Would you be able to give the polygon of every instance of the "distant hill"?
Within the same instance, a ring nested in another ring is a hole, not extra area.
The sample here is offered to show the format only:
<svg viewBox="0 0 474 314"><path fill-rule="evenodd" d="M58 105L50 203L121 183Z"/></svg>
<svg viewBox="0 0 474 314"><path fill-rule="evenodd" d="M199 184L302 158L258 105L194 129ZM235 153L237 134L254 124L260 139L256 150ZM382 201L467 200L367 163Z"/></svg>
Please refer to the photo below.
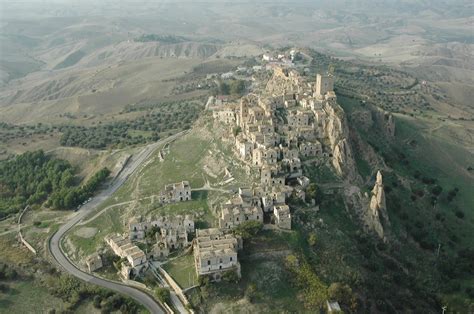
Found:
<svg viewBox="0 0 474 314"><path fill-rule="evenodd" d="M188 41L186 38L179 36L167 35L147 34L134 39L135 42L157 42L170 44L174 44L183 42Z"/></svg>
<svg viewBox="0 0 474 314"><path fill-rule="evenodd" d="M79 62L86 54L86 53L81 50L78 50L70 54L61 62L54 67L55 70L64 68L72 66Z"/></svg>

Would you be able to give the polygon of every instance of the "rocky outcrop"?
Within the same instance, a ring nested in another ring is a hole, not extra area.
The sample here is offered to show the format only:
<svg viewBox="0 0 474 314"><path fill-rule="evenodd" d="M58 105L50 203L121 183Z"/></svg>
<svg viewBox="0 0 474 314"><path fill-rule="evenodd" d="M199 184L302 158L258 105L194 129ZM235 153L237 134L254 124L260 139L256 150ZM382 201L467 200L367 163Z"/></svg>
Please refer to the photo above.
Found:
<svg viewBox="0 0 474 314"><path fill-rule="evenodd" d="M382 175L380 171L378 171L377 174L376 178L376 182L373 189L372 190L372 196L370 204L370 208L373 214L377 216L379 211L381 210L385 210L386 206L386 202L385 197L383 186Z"/></svg>
<svg viewBox="0 0 474 314"><path fill-rule="evenodd" d="M377 128L382 131L385 136L386 134L386 137L391 138L395 136L395 123L393 115L389 112L383 110L379 108L375 107L373 111L373 119Z"/></svg>
<svg viewBox="0 0 474 314"><path fill-rule="evenodd" d="M376 232L380 238L384 238L384 225L387 226L389 225L388 215L386 209L386 202L383 184L383 180L382 175L380 171L377 171L376 182L371 192L371 196L368 210L367 215L367 222L370 228Z"/></svg>
<svg viewBox="0 0 474 314"><path fill-rule="evenodd" d="M349 140L349 130L344 112L342 108L334 102L327 102L324 108L327 115L327 121L325 127L325 132L330 144L332 152L332 163L338 174L350 180L358 180L359 176L357 173L351 147Z"/></svg>

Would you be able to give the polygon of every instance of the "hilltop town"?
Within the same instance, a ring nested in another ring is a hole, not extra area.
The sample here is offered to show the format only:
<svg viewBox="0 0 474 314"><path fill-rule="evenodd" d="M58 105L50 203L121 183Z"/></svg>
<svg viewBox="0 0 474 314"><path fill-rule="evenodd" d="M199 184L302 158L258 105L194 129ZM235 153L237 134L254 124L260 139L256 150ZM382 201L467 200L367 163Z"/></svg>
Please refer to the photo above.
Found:
<svg viewBox="0 0 474 314"><path fill-rule="evenodd" d="M171 287L177 298L173 302L190 303L184 291L173 274L167 272L166 265L180 256L193 255L193 283L187 282L192 287L207 280L216 281L242 278L242 269L238 259L249 235L243 237L242 229L254 230L263 229L281 233L291 233L293 221L292 209L297 204L305 204L320 211L320 205L314 194L317 182L312 181L305 173L308 166L326 165L345 182L359 182L361 179L355 170L355 161L349 144L347 119L334 91L334 74L329 72L317 74L313 79L301 76L290 64L296 53L292 50L288 59L283 55L275 57L263 56L263 60L271 63L266 67L271 76L267 81L255 83L258 87L245 96L231 100L210 97L206 106L211 126L222 131L221 141L231 148L230 160L250 178L250 185L241 185L214 204L214 224L206 228L199 228L199 220L195 214L177 214L132 216L128 219L123 234L111 233L104 238L106 248L87 256L82 263L89 272L100 272L104 265L101 257L108 255L107 251L121 259L117 265L121 279L128 283L139 281L151 272L165 287ZM383 239L387 239L383 226L389 224L380 170L372 193L353 192L347 198L357 199L360 207L357 211L368 232L373 232ZM158 206L168 206L173 204L191 204L196 186L192 187L187 177L181 177L182 181L165 185L154 198ZM326 300L329 311L340 309L338 300ZM227 183L235 180L226 166L224 179ZM167 149L159 151L160 162L167 159ZM189 205L188 212L193 213L194 209ZM252 71L261 71L263 67L258 67ZM349 185L349 191L355 186Z"/></svg>

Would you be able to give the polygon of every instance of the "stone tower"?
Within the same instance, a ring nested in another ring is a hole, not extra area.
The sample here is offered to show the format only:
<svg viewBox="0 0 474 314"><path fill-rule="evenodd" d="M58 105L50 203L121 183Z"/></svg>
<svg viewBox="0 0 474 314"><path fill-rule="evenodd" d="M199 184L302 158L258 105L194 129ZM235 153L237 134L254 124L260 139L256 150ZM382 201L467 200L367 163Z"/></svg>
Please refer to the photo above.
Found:
<svg viewBox="0 0 474 314"><path fill-rule="evenodd" d="M239 123L242 128L244 127L244 122L247 121L248 113L249 115L248 105L248 101L246 98L242 98L240 104L240 116Z"/></svg>
<svg viewBox="0 0 474 314"><path fill-rule="evenodd" d="M325 96L327 92L333 91L334 87L334 79L333 75L329 74L325 74L321 75L322 74L317 74L316 80L315 91L315 96L320 99L325 97L323 96Z"/></svg>

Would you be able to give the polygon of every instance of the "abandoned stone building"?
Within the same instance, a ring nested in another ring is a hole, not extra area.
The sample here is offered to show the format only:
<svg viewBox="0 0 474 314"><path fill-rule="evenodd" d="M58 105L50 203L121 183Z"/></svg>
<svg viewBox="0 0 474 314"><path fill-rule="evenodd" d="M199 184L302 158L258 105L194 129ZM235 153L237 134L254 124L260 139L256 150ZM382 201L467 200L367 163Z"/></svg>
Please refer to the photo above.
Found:
<svg viewBox="0 0 474 314"><path fill-rule="evenodd" d="M283 229L291 229L291 215L290 210L288 205L278 205L274 207L275 224L280 228Z"/></svg>
<svg viewBox="0 0 474 314"><path fill-rule="evenodd" d="M153 240L149 236L154 234L154 240L153 248L148 252L147 257L150 260L154 260L166 258L170 253L171 250L188 247L192 244L188 240L189 233L194 233L194 218L190 215L173 215L175 216L167 215L165 216L160 216L147 219L143 219L140 217L132 217L129 221L128 227L129 231L129 239L135 241L144 241L148 231L148 242Z"/></svg>
<svg viewBox="0 0 474 314"><path fill-rule="evenodd" d="M160 192L159 199L160 203L171 203L178 202L187 201L191 200L192 195L191 193L191 189L190 185L188 181L182 181L182 182L170 184L166 185L164 190Z"/></svg>
<svg viewBox="0 0 474 314"><path fill-rule="evenodd" d="M213 118L221 121L226 124L234 124L236 121L235 111L231 106L227 106L226 109L222 110L217 110L213 111Z"/></svg>
<svg viewBox="0 0 474 314"><path fill-rule="evenodd" d="M157 239L156 243L154 244L152 249L150 253L149 253L147 257L151 260L159 260L165 258L170 254L170 250L168 246L167 242L160 239Z"/></svg>
<svg viewBox="0 0 474 314"><path fill-rule="evenodd" d="M164 229L169 230L183 230L189 233L194 232L194 219L192 215L174 215L172 216L168 215L164 216L153 217L149 219L144 219L140 217L132 217L129 221L128 227L129 231L129 238L132 240L140 240L144 239L146 231L152 228L156 228L160 231Z"/></svg>
<svg viewBox="0 0 474 314"><path fill-rule="evenodd" d="M244 222L249 221L258 221L263 223L263 212L261 208L256 206L243 208L239 207L227 208L222 208L220 217L219 218L219 227L224 229L228 229L233 228L239 225Z"/></svg>
<svg viewBox="0 0 474 314"><path fill-rule="evenodd" d="M188 233L185 227L181 226L176 228L160 228L160 234L157 238L157 242L162 242L166 243L167 247L172 250L180 248L184 248L190 245L188 238Z"/></svg>
<svg viewBox="0 0 474 314"><path fill-rule="evenodd" d="M128 270L125 277L128 278L133 275L139 273L143 269L147 267L147 259L145 253L139 248L135 245L131 243L129 239L117 234L115 235L109 235L105 237L105 241L111 248L114 253L121 258L125 258L128 262L127 264L124 264L122 268L126 268Z"/></svg>
<svg viewBox="0 0 474 314"><path fill-rule="evenodd" d="M225 234L217 228L212 228L210 229L197 229L194 244L194 256L196 272L198 276L210 276L211 279L216 280L220 280L224 272L233 271L240 277L240 264L237 257L237 252L241 247L241 240L230 234Z"/></svg>
<svg viewBox="0 0 474 314"><path fill-rule="evenodd" d="M85 263L87 267L89 272L92 272L97 270L103 267L103 264L101 256L97 253L93 253L93 254L87 257Z"/></svg>

